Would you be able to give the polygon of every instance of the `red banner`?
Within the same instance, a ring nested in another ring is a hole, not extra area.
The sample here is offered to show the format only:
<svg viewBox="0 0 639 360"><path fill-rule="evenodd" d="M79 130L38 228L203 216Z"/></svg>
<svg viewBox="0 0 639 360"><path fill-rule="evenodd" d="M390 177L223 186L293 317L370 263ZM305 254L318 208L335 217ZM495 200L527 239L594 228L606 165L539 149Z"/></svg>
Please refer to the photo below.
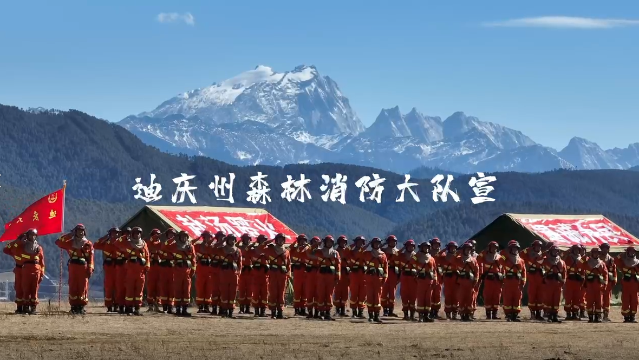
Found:
<svg viewBox="0 0 639 360"><path fill-rule="evenodd" d="M63 188L40 199L31 205L18 216L10 222L5 224L5 231L0 238L0 241L14 240L21 234L32 228L37 229L39 236L51 234L61 233L63 229L64 196L65 192Z"/></svg>
<svg viewBox="0 0 639 360"><path fill-rule="evenodd" d="M546 240L555 242L559 246L569 246L582 244L585 246L597 246L605 242L613 246L639 245L639 241L627 232L614 224L605 218L591 219L587 218L581 219L541 219L519 218L518 221L527 228L536 233Z"/></svg>
<svg viewBox="0 0 639 360"><path fill-rule="evenodd" d="M194 238L199 237L204 230L208 230L214 233L218 231L222 231L226 234L233 233L239 238L242 234L247 233L252 237L256 237L261 234L266 235L269 239L273 239L277 233L282 233L287 236L286 243L292 243L297 236L297 234L273 216L267 213L251 213L213 212L181 210L159 210L159 212L170 220L182 230L186 231Z"/></svg>

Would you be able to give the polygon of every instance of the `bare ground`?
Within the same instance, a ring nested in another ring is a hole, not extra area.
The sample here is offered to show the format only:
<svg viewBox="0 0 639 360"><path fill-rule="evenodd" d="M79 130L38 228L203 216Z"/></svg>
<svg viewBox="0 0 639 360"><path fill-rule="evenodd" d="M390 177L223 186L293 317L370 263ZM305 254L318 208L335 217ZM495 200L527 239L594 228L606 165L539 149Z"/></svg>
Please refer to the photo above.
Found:
<svg viewBox="0 0 639 360"><path fill-rule="evenodd" d="M637 358L636 337L639 324L622 324L619 308L613 308L611 316L613 323L589 324L584 321L553 324L528 321L528 310L522 312L522 323L508 323L503 320L491 321L482 320L471 323L443 321L425 324L409 323L396 319L387 319L384 324L371 324L363 320L339 319L333 322L294 318L275 320L240 315L238 319L223 319L209 315L196 315L190 319L161 314L146 314L142 317L130 317L104 313L105 309L99 306L89 307L87 316L71 316L42 304L39 316L13 315L13 304L0 304L0 342L3 347L0 359L158 359L386 359L570 359ZM483 319L483 311L477 310L478 317ZM289 316L292 309L286 309Z"/></svg>

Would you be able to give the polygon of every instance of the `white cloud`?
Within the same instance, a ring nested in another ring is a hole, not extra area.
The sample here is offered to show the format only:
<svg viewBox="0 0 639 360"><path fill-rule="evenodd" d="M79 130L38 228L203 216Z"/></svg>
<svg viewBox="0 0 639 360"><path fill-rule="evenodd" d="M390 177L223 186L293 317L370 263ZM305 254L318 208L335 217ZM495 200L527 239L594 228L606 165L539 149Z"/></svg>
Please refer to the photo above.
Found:
<svg viewBox="0 0 639 360"><path fill-rule="evenodd" d="M632 26L639 26L639 20L629 19L604 19L560 16L547 16L543 17L538 17L515 19L481 24L487 27L533 27L556 28L596 29Z"/></svg>
<svg viewBox="0 0 639 360"><path fill-rule="evenodd" d="M194 18L192 14L187 12L183 14L175 13L161 13L157 15L157 20L161 23L166 23L183 22L190 26L194 26L195 24Z"/></svg>

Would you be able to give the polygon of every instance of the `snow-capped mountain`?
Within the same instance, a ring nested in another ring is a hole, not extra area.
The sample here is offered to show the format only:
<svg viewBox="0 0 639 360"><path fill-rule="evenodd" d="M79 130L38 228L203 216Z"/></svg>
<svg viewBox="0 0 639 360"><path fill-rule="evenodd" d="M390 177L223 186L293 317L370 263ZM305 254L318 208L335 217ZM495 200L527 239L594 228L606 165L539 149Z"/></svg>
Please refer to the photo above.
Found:
<svg viewBox="0 0 639 360"><path fill-rule="evenodd" d="M315 67L301 65L291 71L279 73L266 66L261 66L211 86L186 92L164 102L154 110L125 118L119 123L147 143L168 152L208 156L231 163L246 165L283 165L293 163L309 163L334 162L370 166L403 173L422 166L445 169L461 173L503 171L538 172L560 168L594 169L605 168L625 169L639 164L639 142L624 149L602 150L597 144L576 137L560 152L538 144L519 131L457 112L442 121L440 117L426 116L414 108L404 115L398 107L382 110L372 125L365 129L336 83L327 76L321 76Z"/></svg>

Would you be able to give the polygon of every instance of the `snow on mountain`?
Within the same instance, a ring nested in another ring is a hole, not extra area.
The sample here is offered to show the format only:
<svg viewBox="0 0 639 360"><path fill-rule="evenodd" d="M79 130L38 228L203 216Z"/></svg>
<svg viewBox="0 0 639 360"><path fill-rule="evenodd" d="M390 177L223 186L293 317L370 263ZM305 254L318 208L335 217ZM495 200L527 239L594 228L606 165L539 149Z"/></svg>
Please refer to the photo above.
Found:
<svg viewBox="0 0 639 360"><path fill-rule="evenodd" d="M623 169L624 167L620 165L615 157L602 149L595 143L579 137L573 137L567 146L559 152L560 156L574 165L578 169Z"/></svg>
<svg viewBox="0 0 639 360"><path fill-rule="evenodd" d="M299 65L292 71L281 73L275 72L269 67L260 65L253 70L245 72L225 81L207 87L186 92L166 101L150 112L140 113L139 117L163 118L172 114L181 114L188 117L196 115L205 121L217 124L239 122L250 120L265 123L272 126L288 123L303 126L310 135L330 135L344 133L358 134L364 130L364 126L351 108L348 99L344 96L336 83L327 76L322 77L314 66Z"/></svg>
<svg viewBox="0 0 639 360"><path fill-rule="evenodd" d="M618 164L624 168L634 167L639 165L639 143L634 143L623 149L617 148L605 151L612 156L614 156Z"/></svg>
<svg viewBox="0 0 639 360"><path fill-rule="evenodd" d="M404 121L410 132L412 137L422 141L429 142L441 140L443 139L443 124L440 117L434 117L426 116L418 112L416 108L412 108L410 112L404 116Z"/></svg>
<svg viewBox="0 0 639 360"><path fill-rule="evenodd" d="M374 123L363 132L362 136L374 139L381 139L389 137L402 137L411 136L411 133L406 124L398 106L390 109L382 109Z"/></svg>
<svg viewBox="0 0 639 360"><path fill-rule="evenodd" d="M489 122L484 122L475 117L467 116L462 112L456 112L446 119L443 124L443 134L445 138L454 138L473 130L477 130L487 135L496 146L503 149L510 149L522 146L529 146L537 144L519 131L514 130L500 125Z"/></svg>

